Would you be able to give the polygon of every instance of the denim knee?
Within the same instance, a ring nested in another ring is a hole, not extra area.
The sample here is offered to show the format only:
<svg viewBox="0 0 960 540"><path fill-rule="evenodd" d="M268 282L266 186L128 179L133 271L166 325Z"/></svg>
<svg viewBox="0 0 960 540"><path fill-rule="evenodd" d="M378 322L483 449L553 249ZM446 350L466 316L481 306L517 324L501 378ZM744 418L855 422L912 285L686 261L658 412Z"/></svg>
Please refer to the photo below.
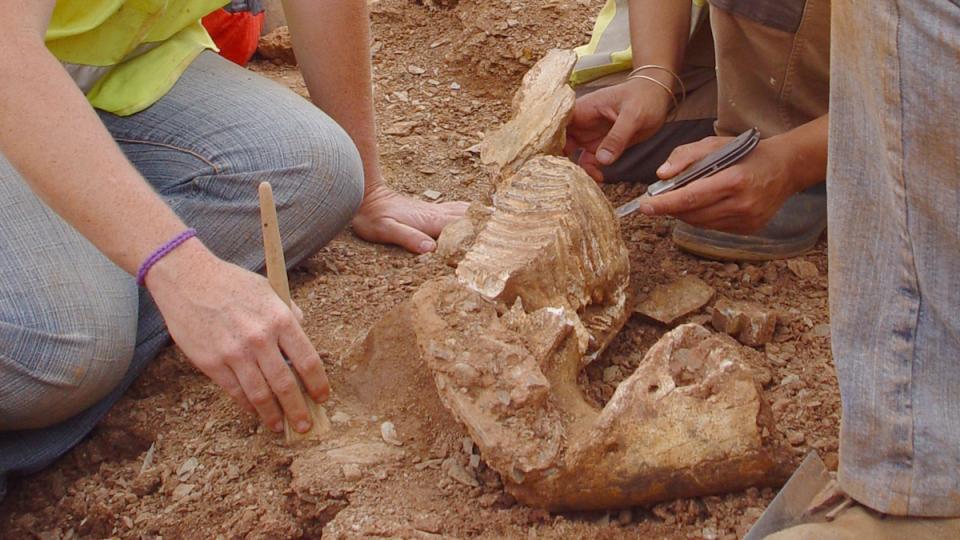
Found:
<svg viewBox="0 0 960 540"><path fill-rule="evenodd" d="M0 430L36 429L55 424L84 410L108 394L123 378L132 359L136 340L136 292L129 298L117 298L116 305L106 309L101 306L82 307L74 303L50 314L39 324L23 325L0 321L0 342L4 345L0 354Z"/></svg>
<svg viewBox="0 0 960 540"><path fill-rule="evenodd" d="M308 256L331 240L348 224L361 204L364 191L363 165L358 150L348 134L321 111L315 109L312 114L275 132L274 136L283 142L279 166L272 171L270 180L273 186L281 222L293 237L285 243L289 250L296 251L298 246L302 246L302 256Z"/></svg>

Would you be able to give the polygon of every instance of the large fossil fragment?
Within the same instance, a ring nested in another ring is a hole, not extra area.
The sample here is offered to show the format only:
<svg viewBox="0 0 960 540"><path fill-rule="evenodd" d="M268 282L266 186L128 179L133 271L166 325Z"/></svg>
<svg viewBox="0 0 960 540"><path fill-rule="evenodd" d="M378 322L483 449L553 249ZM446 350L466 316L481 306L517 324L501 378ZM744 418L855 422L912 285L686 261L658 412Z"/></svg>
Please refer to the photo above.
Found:
<svg viewBox="0 0 960 540"><path fill-rule="evenodd" d="M648 352L640 368L621 385L602 411L585 398L577 382L581 370L621 326L626 316L625 300L628 271L626 253L611 207L594 183L576 167L558 158L542 157L530 161L497 192L494 209L453 276L427 282L392 315L374 327L346 362L358 386L376 366L397 365L432 377L441 403L469 432L488 464L503 475L506 488L523 503L555 510L613 508L725 491L782 480L780 446L770 412L743 358L756 352L696 325L684 325L668 334ZM395 347L381 340L402 337L404 347Z"/></svg>
<svg viewBox="0 0 960 540"><path fill-rule="evenodd" d="M494 212L457 268L457 276L463 284L486 297L510 306L519 298L526 310L531 311L546 307L563 308L576 313L590 332L590 352L601 350L621 327L626 318L628 254L609 204L595 183L577 166L566 159L542 156L528 161L519 172L504 182L494 196Z"/></svg>
<svg viewBox="0 0 960 540"><path fill-rule="evenodd" d="M554 510L616 508L775 483L783 479L785 458L769 409L748 366L755 351L696 325L683 325L668 333L647 353L637 371L622 383L603 409L585 397L578 383L583 367L601 353L627 319L628 255L612 208L598 187L580 168L565 159L540 155L554 149L565 120L554 130L552 120L531 126L533 137L518 133L490 134L484 161L497 184L492 211L477 212L446 238L444 260L457 267L455 275L429 281L367 333L345 358L349 382L361 392L379 377L393 380L391 396L371 395L370 402L398 416L413 410L435 422L453 419L466 428L489 465L502 474L506 488L522 503ZM568 60L555 55L544 60L526 79L516 101L518 120L537 107L567 93ZM425 402L425 394L438 397L436 404Z"/></svg>
<svg viewBox="0 0 960 540"><path fill-rule="evenodd" d="M492 180L495 187L498 182L507 178L519 169L531 157L541 154L561 155L565 141L565 128L571 117L576 98L575 93L567 84L576 60L576 54L568 50L552 50L524 76L514 100L514 117L498 129L488 134L480 146L481 164Z"/></svg>

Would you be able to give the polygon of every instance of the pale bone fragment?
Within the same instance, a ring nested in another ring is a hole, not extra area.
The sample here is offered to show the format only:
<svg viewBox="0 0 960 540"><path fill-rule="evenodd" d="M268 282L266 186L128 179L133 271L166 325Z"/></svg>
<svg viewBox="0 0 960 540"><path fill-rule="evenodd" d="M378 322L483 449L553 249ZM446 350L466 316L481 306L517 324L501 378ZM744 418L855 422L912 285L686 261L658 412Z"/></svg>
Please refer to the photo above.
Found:
<svg viewBox="0 0 960 540"><path fill-rule="evenodd" d="M572 115L576 99L575 92L567 83L576 58L572 51L552 51L529 71L523 80L515 98L515 116L504 125L488 134L480 144L481 164L489 176L494 187L520 169L527 160L539 154L561 155L565 142L565 129Z"/></svg>
<svg viewBox="0 0 960 540"><path fill-rule="evenodd" d="M472 247L478 233L494 210L476 202L470 205L464 217L447 225L441 233L437 241L436 255L447 265L456 268L468 250Z"/></svg>
<svg viewBox="0 0 960 540"><path fill-rule="evenodd" d="M384 441L395 446L403 446L403 442L399 438L395 427L393 423L389 421L385 421L380 425L381 436Z"/></svg>
<svg viewBox="0 0 960 540"><path fill-rule="evenodd" d="M626 304L629 269L628 254L610 204L596 184L580 167L563 158L541 156L529 160L520 171L503 183L494 198L495 211L478 235L475 243L459 265L456 273L460 282L484 296L511 307L518 298L528 313L547 307L562 308L576 313L582 326L589 334L589 353L593 355L603 349L622 326L627 316Z"/></svg>
<svg viewBox="0 0 960 540"><path fill-rule="evenodd" d="M738 302L722 299L717 301L714 305L711 324L717 330L733 336L743 344L751 346L760 346L772 340L778 319L776 312L766 309L759 305L749 302Z"/></svg>
<svg viewBox="0 0 960 540"><path fill-rule="evenodd" d="M647 298L637 306L636 311L649 318L668 325L688 314L697 311L709 302L715 294L715 290L696 276L688 275L668 284L656 287Z"/></svg>
<svg viewBox="0 0 960 540"><path fill-rule="evenodd" d="M524 75L521 85L516 92L512 101L512 109L515 115L522 112L524 108L546 96L551 95L569 85L570 75L577 61L576 54L569 50L559 49L551 49Z"/></svg>

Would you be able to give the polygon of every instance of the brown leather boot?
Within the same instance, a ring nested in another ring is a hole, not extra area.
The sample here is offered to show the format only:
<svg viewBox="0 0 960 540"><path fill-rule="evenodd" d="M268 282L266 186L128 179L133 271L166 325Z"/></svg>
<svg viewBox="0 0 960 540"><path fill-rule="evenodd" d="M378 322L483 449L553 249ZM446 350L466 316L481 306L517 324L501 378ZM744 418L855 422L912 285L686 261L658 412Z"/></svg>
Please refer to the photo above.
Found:
<svg viewBox="0 0 960 540"><path fill-rule="evenodd" d="M832 521L799 525L784 530L765 537L765 540L953 540L960 539L960 518L938 518L896 517L878 513L857 504L854 504L840 511Z"/></svg>
<svg viewBox="0 0 960 540"><path fill-rule="evenodd" d="M825 184L820 184L789 198L780 210L763 229L752 235L738 235L700 228L679 222L674 227L672 239L679 248L705 258L724 261L762 261L795 257L805 253L813 247L826 227L826 197Z"/></svg>

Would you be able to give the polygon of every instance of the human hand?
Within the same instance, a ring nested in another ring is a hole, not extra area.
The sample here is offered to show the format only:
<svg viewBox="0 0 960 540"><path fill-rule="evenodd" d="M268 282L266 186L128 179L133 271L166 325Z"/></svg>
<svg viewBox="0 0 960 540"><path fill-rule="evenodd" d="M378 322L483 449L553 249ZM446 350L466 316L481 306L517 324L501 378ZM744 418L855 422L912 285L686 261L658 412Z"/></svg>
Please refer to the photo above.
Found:
<svg viewBox="0 0 960 540"><path fill-rule="evenodd" d="M258 415L269 429L282 433L284 413L295 431L305 432L311 428L311 420L304 397L290 367L284 360L285 354L299 374L306 390L314 401L323 402L329 397L329 385L320 357L298 322L303 317L296 305L289 309L272 289L264 277L216 258L196 239L185 243L158 262L147 275L146 284L163 316L173 339L192 363L231 396L241 407Z"/></svg>
<svg viewBox="0 0 960 540"><path fill-rule="evenodd" d="M742 161L711 176L700 179L676 190L647 199L639 208L646 215L670 215L691 225L738 234L750 234L762 228L779 210L787 198L799 191L790 150L776 138L761 140L756 148ZM657 171L658 177L665 179L673 177L698 160L728 143L733 137L709 137L700 141L677 147Z"/></svg>
<svg viewBox="0 0 960 540"><path fill-rule="evenodd" d="M577 149L584 149L578 162L592 178L599 182L603 181L603 175L600 168L617 160L628 147L650 137L663 126L673 100L658 85L644 79L629 79L620 84L598 90L580 98L576 102L572 118L567 128L566 154L571 157Z"/></svg>
<svg viewBox="0 0 960 540"><path fill-rule="evenodd" d="M429 203L402 195L382 185L366 194L359 210L352 223L354 230L362 239L372 242L398 245L411 252L420 254L433 251L437 245L434 240L447 224L463 217L468 206L467 202Z"/></svg>

